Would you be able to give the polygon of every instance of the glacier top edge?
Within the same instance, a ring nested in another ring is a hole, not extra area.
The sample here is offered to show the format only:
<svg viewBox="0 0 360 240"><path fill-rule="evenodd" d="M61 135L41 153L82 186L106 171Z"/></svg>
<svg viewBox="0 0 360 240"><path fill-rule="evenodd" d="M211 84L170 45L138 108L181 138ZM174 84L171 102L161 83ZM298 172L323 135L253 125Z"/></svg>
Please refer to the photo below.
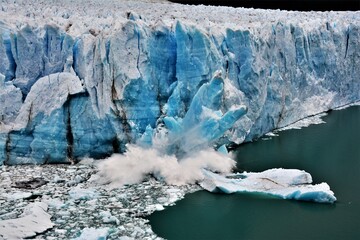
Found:
<svg viewBox="0 0 360 240"><path fill-rule="evenodd" d="M150 25L155 25L159 22L168 26L173 26L178 21L207 29L223 29L230 28L261 29L267 26L275 25L280 22L285 22L289 24L296 24L305 29L311 29L316 25L329 23L333 25L340 25L352 23L355 24L360 22L360 11L351 11L339 12L335 11L325 12L308 12L238 8L219 6L192 6L173 3L163 0L142 0L138 1L120 0L111 0L107 1L95 0L75 0L77 1L63 0L60 1L52 0L45 1L41 0L34 0L30 2L21 0L14 0L12 1L2 1L0 9L0 21L7 25L12 29L17 28L21 28L27 24L36 26L38 25L53 24L59 26L70 35L74 36L78 36L90 30L105 33L117 28L121 25L120 23L129 20L142 21Z"/></svg>

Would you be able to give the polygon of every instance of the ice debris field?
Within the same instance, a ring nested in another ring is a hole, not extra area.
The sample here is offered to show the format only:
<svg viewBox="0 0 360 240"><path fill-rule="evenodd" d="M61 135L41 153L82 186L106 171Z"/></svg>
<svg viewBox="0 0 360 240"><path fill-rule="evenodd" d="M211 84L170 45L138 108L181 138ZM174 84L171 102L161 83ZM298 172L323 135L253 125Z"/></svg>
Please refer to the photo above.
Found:
<svg viewBox="0 0 360 240"><path fill-rule="evenodd" d="M230 173L235 163L227 154L227 146L254 140L276 129L283 128L304 118L360 101L360 12L295 12L204 6L189 6L170 3L166 1L54 1L40 1L5 0L0 4L0 157L4 178L16 173L17 168L4 165L63 163L75 163L89 159L106 159L98 164L97 170L86 177L73 177L60 184L69 184L60 192L72 200L58 208L72 206L72 211L85 206L81 211L87 212L87 205L101 197L96 191L76 188L88 179L123 191L126 184L137 184L151 175L162 182L177 185L197 183L209 191L234 192L259 192L283 198L333 203L336 199L326 183L312 185L310 174L296 169L273 169L260 173ZM136 238L153 236L151 230L130 232L125 229L109 230L106 226L96 229L77 224L74 232L59 228L69 214L65 213L54 226L56 235L85 239L89 235L114 238L119 234ZM23 214L4 212L13 220L0 220L0 234L5 235L3 229L10 225L20 224L46 214L47 205L42 203L29 206ZM12 187L4 187L1 191L2 203L9 203L31 198L35 193L16 193ZM19 231L28 237L52 227L53 223L44 220L43 225ZM102 223L123 224L105 209L100 216ZM57 177L51 176L46 179L59 184ZM76 207L72 205L79 200L83 205ZM150 211L162 209L160 203Z"/></svg>

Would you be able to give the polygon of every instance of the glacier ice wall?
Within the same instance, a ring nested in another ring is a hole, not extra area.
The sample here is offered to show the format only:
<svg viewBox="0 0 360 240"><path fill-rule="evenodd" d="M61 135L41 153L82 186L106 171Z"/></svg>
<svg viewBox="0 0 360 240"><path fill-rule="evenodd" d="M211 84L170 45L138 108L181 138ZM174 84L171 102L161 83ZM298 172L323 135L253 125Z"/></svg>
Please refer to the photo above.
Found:
<svg viewBox="0 0 360 240"><path fill-rule="evenodd" d="M285 126L305 117L360 100L360 17L358 12L330 13L307 13L197 6L178 6L177 12L172 8L174 4L165 3L136 5L136 9L140 14L130 11L135 5L117 6L107 14L88 5L90 10L81 10L55 4L44 11L37 10L35 2L33 8L26 10L19 0L17 5L3 4L0 24L0 164L47 163L65 163L87 157L101 158L123 151L126 143L136 143L147 131L164 125L164 120L190 118L197 114L187 114L196 94L202 85L209 83L216 72L220 72L223 78L223 91L218 101L220 112L225 113L242 104L248 107L248 113L235 123L220 140L219 144L234 142L239 143L253 140L274 129ZM9 16L16 10L20 16ZM51 21L40 20L52 16ZM160 5L164 11L158 10Z"/></svg>

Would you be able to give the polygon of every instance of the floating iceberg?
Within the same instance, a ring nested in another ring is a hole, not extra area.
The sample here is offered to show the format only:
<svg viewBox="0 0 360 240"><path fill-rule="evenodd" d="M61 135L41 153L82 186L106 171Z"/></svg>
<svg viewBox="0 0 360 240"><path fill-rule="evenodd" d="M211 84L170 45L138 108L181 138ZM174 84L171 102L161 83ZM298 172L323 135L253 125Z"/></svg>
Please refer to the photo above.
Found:
<svg viewBox="0 0 360 240"><path fill-rule="evenodd" d="M220 192L229 194L232 193L258 193L275 196L280 198L307 201L312 201L322 203L332 203L336 201L336 198L327 183L312 185L312 178L310 174L304 171L295 169L271 169L258 173L247 173L233 174L225 176L221 175L205 170L203 171L205 179L199 184L205 189L211 192Z"/></svg>

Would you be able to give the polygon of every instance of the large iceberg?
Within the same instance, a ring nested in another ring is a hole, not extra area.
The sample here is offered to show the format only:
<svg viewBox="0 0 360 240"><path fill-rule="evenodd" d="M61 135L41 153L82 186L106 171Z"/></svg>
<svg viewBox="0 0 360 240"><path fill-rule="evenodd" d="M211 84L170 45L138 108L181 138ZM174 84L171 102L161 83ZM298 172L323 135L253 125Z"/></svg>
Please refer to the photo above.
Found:
<svg viewBox="0 0 360 240"><path fill-rule="evenodd" d="M205 189L211 192L220 192L229 194L232 193L255 193L269 195L285 199L290 199L306 201L312 201L322 203L332 203L336 201L336 198L327 183L323 183L312 185L312 178L310 174L304 171L295 169L271 169L263 172L255 173L248 173L246 172L237 174L233 174L225 176L213 173L212 171L203 170L204 176L204 180L199 183Z"/></svg>
<svg viewBox="0 0 360 240"><path fill-rule="evenodd" d="M64 163L78 160L85 157L104 158L114 153L123 152L127 143L148 144L161 127L168 129L170 134L180 133L178 141L188 141L180 144L185 152L194 146L199 148L205 144L217 147L226 144L250 141L276 128L282 127L308 116L360 100L360 12L312 12L308 13L221 7L179 5L166 2L126 1L77 1L33 0L31 6L23 0L1 2L0 14L0 164L47 163ZM190 127L194 125L201 126L197 130L204 139L184 139L182 133L191 134ZM215 92L208 92L201 86L207 86Z"/></svg>

